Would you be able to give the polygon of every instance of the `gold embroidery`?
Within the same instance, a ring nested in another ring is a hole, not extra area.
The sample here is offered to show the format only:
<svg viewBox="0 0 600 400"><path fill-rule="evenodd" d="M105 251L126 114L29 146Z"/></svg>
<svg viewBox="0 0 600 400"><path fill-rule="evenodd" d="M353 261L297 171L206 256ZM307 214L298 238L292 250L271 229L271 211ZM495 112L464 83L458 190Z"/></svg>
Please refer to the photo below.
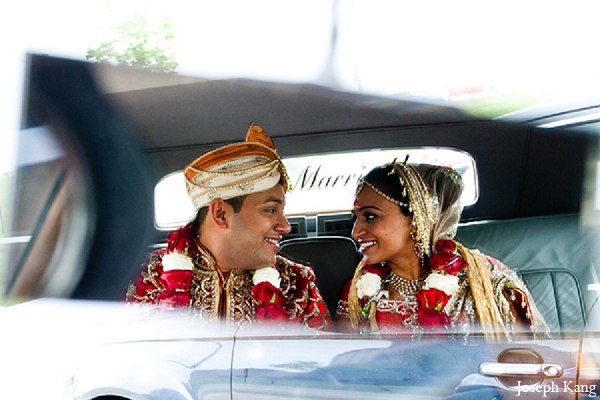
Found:
<svg viewBox="0 0 600 400"><path fill-rule="evenodd" d="M255 321L256 315L252 293L252 275L250 271L240 270L231 271L224 288L221 287L215 260L200 243L196 242L197 253L194 259L194 267L190 290L190 300L187 306L197 311L199 317L205 320L219 320L226 324L247 325ZM321 313L326 307L314 283L314 274L310 268L290 261L277 255L276 266L280 274L282 292L285 299L290 321L296 321L315 329L330 329L330 320L328 312ZM128 289L128 301L159 304L159 296L164 290L157 269L162 259L160 254L154 253L148 257L146 270L142 272L142 283L152 288L146 288L144 294L138 295L133 282Z"/></svg>
<svg viewBox="0 0 600 400"><path fill-rule="evenodd" d="M200 312L203 317L214 319L223 319L226 324L244 324L251 323L254 319L254 307L252 303L251 286L251 276L248 271L236 270L231 271L228 279L224 281L225 287L221 288L221 280L215 260L205 248L197 242L198 251L195 263L194 274L191 290L191 305Z"/></svg>
<svg viewBox="0 0 600 400"><path fill-rule="evenodd" d="M139 302L149 304L158 304L158 295L165 290L157 279L159 275L156 269L157 265L160 263L161 259L157 254L149 254L147 271L142 271L141 275L143 284L151 284L155 289L147 289L143 296L137 295L137 292L135 283L130 284L127 291L127 296L134 299Z"/></svg>
<svg viewBox="0 0 600 400"><path fill-rule="evenodd" d="M255 319L255 314L251 288L252 290L252 283L251 274L247 271L235 270L231 272L228 285L226 290L227 294L227 304L228 308L226 317L228 321L244 325L252 323Z"/></svg>

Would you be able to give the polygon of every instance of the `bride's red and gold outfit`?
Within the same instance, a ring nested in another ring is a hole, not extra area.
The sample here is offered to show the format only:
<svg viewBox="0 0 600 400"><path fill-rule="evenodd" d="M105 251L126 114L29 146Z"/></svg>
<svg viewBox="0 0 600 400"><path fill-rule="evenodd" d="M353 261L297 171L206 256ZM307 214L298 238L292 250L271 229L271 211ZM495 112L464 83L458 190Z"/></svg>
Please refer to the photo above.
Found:
<svg viewBox="0 0 600 400"><path fill-rule="evenodd" d="M168 308L185 308L194 310L204 319L217 319L229 324L248 324L259 321L290 323L300 324L315 329L330 330L332 326L327 308L315 284L315 275L311 268L277 255L273 269L277 282L273 284L267 280L257 282L255 277L259 272L244 270L233 270L226 275L222 274L209 252L193 237L190 224L169 235L167 248L155 251L149 254L139 277L129 285L126 301L159 305ZM181 257L181 268L165 268L164 260L173 255ZM186 266L186 258L192 261Z"/></svg>
<svg viewBox="0 0 600 400"><path fill-rule="evenodd" d="M337 313L344 329L359 332L411 332L416 337L427 334L456 336L466 338L472 332L482 333L488 341L511 340L518 331L539 338L549 337L548 328L525 285L514 272L500 262L475 250L471 250L454 240L463 207L461 198L464 186L461 175L452 168L425 164L407 164L408 157L403 163L393 162L374 168L361 178L357 187L353 212L357 217L352 235L367 253L357 267L353 279L346 287L339 303ZM419 277L410 281L399 274ZM394 269L388 267L388 261Z"/></svg>
<svg viewBox="0 0 600 400"><path fill-rule="evenodd" d="M407 281L395 276L385 264L362 266L362 273L365 283L371 275L377 287L359 298L360 311L363 315L359 322L361 332L368 332L374 329L369 323L369 315L373 306L378 333L397 333L403 331L413 333L444 332L461 336L467 336L477 324L477 313L466 270L467 264L457 250L457 243L451 240L440 240L436 245L438 252L428 259L432 276L440 275L444 280L454 275L456 283L450 293L425 285L426 279ZM516 320L525 321L528 330L540 337L546 337L548 333L535 326L536 311L529 300L530 296L524 284L513 271L499 261L489 256L482 255L489 270L490 279L503 323L510 332L514 333ZM337 309L338 316L349 317L348 299L351 285L350 281L345 287ZM390 287L396 289L404 298L400 300L390 299L387 291ZM400 280L405 287L397 287Z"/></svg>

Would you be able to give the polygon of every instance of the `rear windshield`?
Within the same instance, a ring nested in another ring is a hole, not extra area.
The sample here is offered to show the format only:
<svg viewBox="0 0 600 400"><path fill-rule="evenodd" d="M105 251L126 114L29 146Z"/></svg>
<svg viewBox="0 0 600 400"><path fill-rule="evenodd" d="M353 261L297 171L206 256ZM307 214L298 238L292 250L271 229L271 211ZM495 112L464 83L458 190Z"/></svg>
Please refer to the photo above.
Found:
<svg viewBox="0 0 600 400"><path fill-rule="evenodd" d="M290 216L326 213L345 212L350 210L358 180L372 168L394 160L404 161L408 155L410 163L424 163L451 167L461 174L465 184L465 189L461 200L464 206L476 203L478 195L477 175L475 162L470 154L456 149L427 147L426 148L371 150L366 151L302 156L283 159L292 184L292 191L287 194L285 212ZM187 196L182 171L177 171L164 177L155 187L155 223L158 229L172 229L184 224L193 217L193 206Z"/></svg>

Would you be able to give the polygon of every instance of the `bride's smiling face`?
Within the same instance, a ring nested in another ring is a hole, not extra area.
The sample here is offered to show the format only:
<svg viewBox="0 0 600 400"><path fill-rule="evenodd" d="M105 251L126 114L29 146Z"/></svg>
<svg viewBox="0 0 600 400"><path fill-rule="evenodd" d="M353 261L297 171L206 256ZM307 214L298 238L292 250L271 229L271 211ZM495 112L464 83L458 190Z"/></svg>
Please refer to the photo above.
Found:
<svg viewBox="0 0 600 400"><path fill-rule="evenodd" d="M361 191L357 194L353 214L356 218L352 232L352 236L358 243L367 264L376 264L382 262L401 264L403 260L416 258L414 249L415 241L409 236L412 229L412 217L404 215L397 204L391 202L377 193L366 184Z"/></svg>

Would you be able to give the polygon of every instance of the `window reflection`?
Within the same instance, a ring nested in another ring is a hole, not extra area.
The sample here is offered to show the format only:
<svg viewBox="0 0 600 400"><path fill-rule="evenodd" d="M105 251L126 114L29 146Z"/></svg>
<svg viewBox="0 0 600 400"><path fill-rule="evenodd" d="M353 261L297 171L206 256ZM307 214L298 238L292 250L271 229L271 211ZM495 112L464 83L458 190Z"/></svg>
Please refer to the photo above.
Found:
<svg viewBox="0 0 600 400"><path fill-rule="evenodd" d="M38 297L59 297L68 296L82 268L87 248L89 221L87 192L81 166L73 155L69 153L61 143L56 132L50 126L39 126L22 130L18 136L18 146L17 169L10 176L10 190L2 203L5 234L0 243L0 265L2 276L2 291L6 300L11 302Z"/></svg>

